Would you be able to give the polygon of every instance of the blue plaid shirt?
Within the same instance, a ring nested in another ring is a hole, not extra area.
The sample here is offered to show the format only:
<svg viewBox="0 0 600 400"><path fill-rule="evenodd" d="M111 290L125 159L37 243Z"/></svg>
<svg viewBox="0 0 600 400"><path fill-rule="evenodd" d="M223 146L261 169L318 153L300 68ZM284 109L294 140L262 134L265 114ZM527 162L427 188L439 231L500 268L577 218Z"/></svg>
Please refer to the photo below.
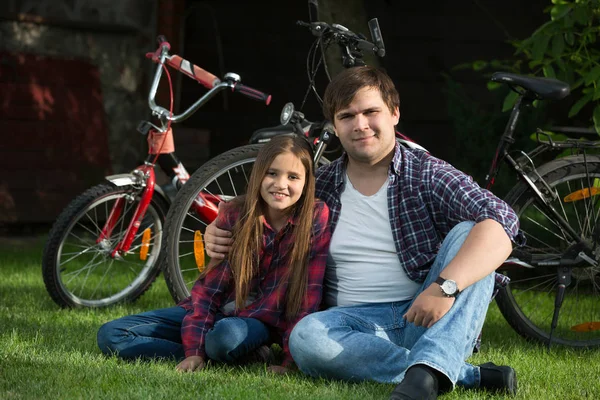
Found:
<svg viewBox="0 0 600 400"><path fill-rule="evenodd" d="M398 257L409 278L420 283L425 280L443 239L455 225L463 221L473 221L477 223L486 219L492 219L501 224L508 235L514 242L521 244L518 217L508 205L490 192L478 186L471 177L454 168L449 164L421 150L409 149L396 142L395 153L388 172L389 184L387 192L389 216ZM316 196L326 202L330 210L331 233L334 231L339 218L342 206L340 198L344 188L347 154L330 164L321 168L317 172ZM496 283L503 286L508 283L508 277L496 273Z"/></svg>

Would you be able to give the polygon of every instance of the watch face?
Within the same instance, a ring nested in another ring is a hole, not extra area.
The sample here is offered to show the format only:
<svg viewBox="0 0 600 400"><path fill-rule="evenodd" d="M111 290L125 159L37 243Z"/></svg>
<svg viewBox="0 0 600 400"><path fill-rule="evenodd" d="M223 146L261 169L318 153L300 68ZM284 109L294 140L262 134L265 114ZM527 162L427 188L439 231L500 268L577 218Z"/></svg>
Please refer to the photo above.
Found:
<svg viewBox="0 0 600 400"><path fill-rule="evenodd" d="M448 295L454 295L458 290L456 282L455 282L451 280L446 280L441 286L442 290Z"/></svg>

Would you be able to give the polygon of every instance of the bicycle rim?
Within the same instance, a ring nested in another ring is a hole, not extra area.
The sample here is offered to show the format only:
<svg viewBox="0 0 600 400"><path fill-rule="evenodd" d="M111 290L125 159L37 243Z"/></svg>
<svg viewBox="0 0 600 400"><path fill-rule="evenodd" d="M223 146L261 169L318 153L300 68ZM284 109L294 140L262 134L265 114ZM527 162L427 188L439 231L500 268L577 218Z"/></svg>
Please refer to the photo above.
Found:
<svg viewBox="0 0 600 400"><path fill-rule="evenodd" d="M508 263L498 270L509 276L511 281L507 289L499 294L498 303L502 312L510 324L523 336L546 344L549 342L558 284L558 271L556 267L545 267L527 268ZM600 228L600 190L594 190L595 185L600 186L600 164L588 163L587 170L583 163L564 163L544 177L554 193L552 204L578 234L595 244L596 254L600 254L598 240L593 238L594 231ZM566 288L557 326L553 333L552 343L576 347L587 347L600 346L600 266L589 266L572 269L571 283ZM556 261L560 259L571 244L568 236L536 202L532 190L524 190L524 186L515 193L509 194L508 200L519 216L521 228L527 238L527 244L519 250L528 252L534 260Z"/></svg>
<svg viewBox="0 0 600 400"><path fill-rule="evenodd" d="M67 228L56 253L56 267L61 295L67 297L68 303L78 306L89 307L101 307L124 301L131 301L138 297L137 293L149 280L153 280L154 266L158 259L162 238L162 216L151 202L129 251L121 257L111 258L111 253L124 236L125 232L139 202L136 191L124 189L117 189L94 200L73 218ZM98 238L115 203L119 198L126 198L123 210L110 236L99 242Z"/></svg>

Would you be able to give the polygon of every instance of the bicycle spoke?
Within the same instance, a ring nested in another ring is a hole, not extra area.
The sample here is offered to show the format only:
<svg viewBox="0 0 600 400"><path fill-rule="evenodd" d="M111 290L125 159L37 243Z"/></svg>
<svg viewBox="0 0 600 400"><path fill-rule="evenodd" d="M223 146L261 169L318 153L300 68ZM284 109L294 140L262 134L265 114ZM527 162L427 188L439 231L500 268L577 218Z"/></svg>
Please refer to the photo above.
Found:
<svg viewBox="0 0 600 400"><path fill-rule="evenodd" d="M87 211L84 215L92 224L96 229L96 232L91 234L98 236L101 231L102 233L102 228L96 223L97 219L96 217L96 220L92 220L92 219L88 213ZM95 212L95 207L94 210Z"/></svg>
<svg viewBox="0 0 600 400"><path fill-rule="evenodd" d="M112 267L113 263L114 263L114 259L112 259L101 278L99 283L96 286L94 290L90 296L91 298L95 298L96 293L98 289L104 281L105 278Z"/></svg>
<svg viewBox="0 0 600 400"><path fill-rule="evenodd" d="M579 231L583 233L583 227L581 223L581 219L579 215L578 209L574 204L572 207L573 211L574 209L575 216L575 220L576 220L579 227ZM573 190L571 186L571 182L566 182L566 185L568 189L568 193L572 193L576 190ZM559 201L562 206L562 203L560 195L559 196Z"/></svg>
<svg viewBox="0 0 600 400"><path fill-rule="evenodd" d="M192 213L188 211L186 214L186 217L189 217L198 222L204 225L205 227L209 225L207 224L203 221L198 218Z"/></svg>
<svg viewBox="0 0 600 400"><path fill-rule="evenodd" d="M84 271L88 271L94 268L99 265L103 262L102 258L98 261L94 263L97 257L97 255L93 255L95 256L83 267L77 270L71 271L73 272L66 273L62 276L68 277L71 276L71 279L64 283L68 284L72 282L71 281L77 277Z"/></svg>
<svg viewBox="0 0 600 400"><path fill-rule="evenodd" d="M238 197L237 189L236 191L235 186L232 179L230 171L228 171L227 174L229 178L230 184L231 182L232 189L234 193L234 196Z"/></svg>
<svg viewBox="0 0 600 400"><path fill-rule="evenodd" d="M566 236L564 234L561 227L544 213L541 209L534 205L534 208L540 212L548 221L552 222L553 225L557 227L561 230L562 236L560 236L556 233L552 231L544 225L543 225L537 221L529 217L527 217L528 220L534 224L555 236L561 241L566 240Z"/></svg>
<svg viewBox="0 0 600 400"><path fill-rule="evenodd" d="M76 253L61 253L61 255L64 254L68 255L75 254L74 256L66 260L59 263L59 267L72 261L80 256L84 254L86 254L94 248L86 248L86 249L80 252Z"/></svg>

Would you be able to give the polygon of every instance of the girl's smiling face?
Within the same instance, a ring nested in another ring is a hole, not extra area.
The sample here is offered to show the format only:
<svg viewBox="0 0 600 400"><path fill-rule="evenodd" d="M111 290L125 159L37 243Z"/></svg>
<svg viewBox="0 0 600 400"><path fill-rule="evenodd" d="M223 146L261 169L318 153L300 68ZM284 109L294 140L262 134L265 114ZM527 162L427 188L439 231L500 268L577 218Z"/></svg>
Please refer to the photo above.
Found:
<svg viewBox="0 0 600 400"><path fill-rule="evenodd" d="M266 217L270 225L283 218L287 218L287 210L299 200L303 192L306 176L306 170L300 159L289 151L287 151L275 157L261 183L260 193L268 208Z"/></svg>

